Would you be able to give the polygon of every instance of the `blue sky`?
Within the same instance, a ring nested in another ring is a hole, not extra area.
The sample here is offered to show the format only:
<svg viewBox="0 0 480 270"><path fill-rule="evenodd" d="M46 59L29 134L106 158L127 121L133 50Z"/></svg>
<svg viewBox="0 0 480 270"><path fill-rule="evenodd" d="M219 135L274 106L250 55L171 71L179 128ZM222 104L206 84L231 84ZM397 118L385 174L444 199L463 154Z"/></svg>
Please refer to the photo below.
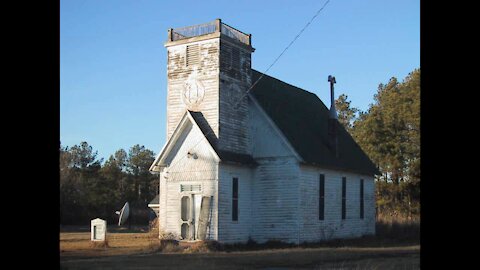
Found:
<svg viewBox="0 0 480 270"><path fill-rule="evenodd" d="M167 37L167 29L203 23L219 18L224 22L246 33L252 34L252 43L255 50L252 57L252 67L262 72L269 66L326 1L289 0L202 1L104 0L60 0L60 138L63 146L72 146L86 140L105 160L119 148L127 150L135 144L140 144L157 153L165 143L166 111L166 50L163 45ZM392 76L401 80L412 70L420 67L420 1L404 0L400 1L380 0L331 0L326 7L267 74L314 93L329 107L329 88L327 77L331 74L336 77L335 95L346 93L354 106L366 111L373 98L379 83L386 83Z"/></svg>

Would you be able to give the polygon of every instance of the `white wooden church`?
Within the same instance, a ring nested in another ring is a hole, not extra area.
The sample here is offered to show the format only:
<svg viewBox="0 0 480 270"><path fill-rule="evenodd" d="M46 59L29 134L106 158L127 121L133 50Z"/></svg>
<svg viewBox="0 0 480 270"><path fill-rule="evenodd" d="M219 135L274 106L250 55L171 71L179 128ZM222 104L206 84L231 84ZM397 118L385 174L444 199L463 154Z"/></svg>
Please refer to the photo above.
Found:
<svg viewBox="0 0 480 270"><path fill-rule="evenodd" d="M259 72L251 68L251 55L254 51L250 36L218 20L205 24L169 30L166 45L168 56L167 130L167 140L149 170L160 174L159 201L159 223L162 230L176 234L181 239L188 241L210 239L224 243L245 242L250 238L260 243L270 240L298 243L332 239L356 237L375 233L375 208L374 175L379 173L376 167L337 120L334 105L330 109L314 94ZM332 102L334 77L329 79Z"/></svg>

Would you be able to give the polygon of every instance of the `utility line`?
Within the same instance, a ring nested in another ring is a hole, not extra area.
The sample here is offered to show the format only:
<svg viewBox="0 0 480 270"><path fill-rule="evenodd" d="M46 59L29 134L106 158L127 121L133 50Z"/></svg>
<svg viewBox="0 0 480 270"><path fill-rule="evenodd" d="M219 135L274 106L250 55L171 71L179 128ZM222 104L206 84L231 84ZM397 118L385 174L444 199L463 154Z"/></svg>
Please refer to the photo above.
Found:
<svg viewBox="0 0 480 270"><path fill-rule="evenodd" d="M280 54L272 63L262 74L255 82L245 93L234 106L235 110L241 101L255 86L266 74L276 63L280 58L300 36L304 31L320 13L325 7L329 2L331 0L327 0L324 4L316 13L311 19L302 29L297 35Z"/></svg>

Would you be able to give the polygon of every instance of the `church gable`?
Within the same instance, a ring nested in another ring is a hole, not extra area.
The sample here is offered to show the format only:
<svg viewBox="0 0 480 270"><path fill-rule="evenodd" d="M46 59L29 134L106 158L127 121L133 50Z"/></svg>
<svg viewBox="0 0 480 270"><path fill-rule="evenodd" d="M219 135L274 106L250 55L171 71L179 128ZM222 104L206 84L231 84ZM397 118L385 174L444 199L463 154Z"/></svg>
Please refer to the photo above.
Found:
<svg viewBox="0 0 480 270"><path fill-rule="evenodd" d="M167 164L170 164L168 172L169 176L169 180L212 180L216 179L216 168L219 160L200 129L189 121L176 143L171 152L167 155L166 160Z"/></svg>
<svg viewBox="0 0 480 270"><path fill-rule="evenodd" d="M207 171L215 171L216 165L220 159L211 145L188 111L187 111L169 140L152 165L151 170L158 171L160 167L168 167L169 174L177 171L188 172L193 172L201 174Z"/></svg>

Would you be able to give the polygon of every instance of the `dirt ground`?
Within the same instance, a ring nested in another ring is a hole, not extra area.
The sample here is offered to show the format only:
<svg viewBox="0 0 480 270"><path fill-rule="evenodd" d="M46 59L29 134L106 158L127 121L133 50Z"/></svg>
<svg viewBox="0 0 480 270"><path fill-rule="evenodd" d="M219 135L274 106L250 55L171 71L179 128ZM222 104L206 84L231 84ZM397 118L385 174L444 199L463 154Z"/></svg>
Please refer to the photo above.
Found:
<svg viewBox="0 0 480 270"><path fill-rule="evenodd" d="M293 248L250 251L216 252L187 254L179 253L165 253L155 252L152 248L153 239L147 233L137 232L123 232L109 233L107 236L109 248L91 248L90 243L90 232L61 232L60 237L60 263L61 269L196 269L299 269L420 269L420 246L415 244L383 247L364 247L360 246L303 248L299 247Z"/></svg>

